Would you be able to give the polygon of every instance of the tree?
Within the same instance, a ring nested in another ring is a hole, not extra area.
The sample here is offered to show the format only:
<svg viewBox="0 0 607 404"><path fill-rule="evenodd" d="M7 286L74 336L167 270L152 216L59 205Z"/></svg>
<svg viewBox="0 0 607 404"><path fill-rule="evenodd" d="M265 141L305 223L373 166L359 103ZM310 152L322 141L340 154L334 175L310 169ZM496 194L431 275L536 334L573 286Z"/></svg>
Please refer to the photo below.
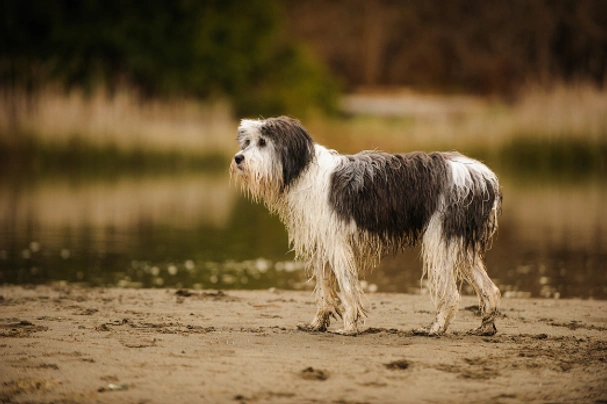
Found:
<svg viewBox="0 0 607 404"><path fill-rule="evenodd" d="M312 108L331 110L335 104L335 83L329 74L300 44L285 38L282 24L283 18L280 6L276 1L258 0L241 1L233 0L151 0L147 1L125 0L59 0L50 2L42 0L7 0L1 5L0 36L0 84L4 87L23 87L33 90L46 82L60 82L67 88L76 87L90 89L100 85L113 89L125 84L137 87L144 97L193 96L203 98L226 96L233 98L238 114L254 114L303 113Z"/></svg>

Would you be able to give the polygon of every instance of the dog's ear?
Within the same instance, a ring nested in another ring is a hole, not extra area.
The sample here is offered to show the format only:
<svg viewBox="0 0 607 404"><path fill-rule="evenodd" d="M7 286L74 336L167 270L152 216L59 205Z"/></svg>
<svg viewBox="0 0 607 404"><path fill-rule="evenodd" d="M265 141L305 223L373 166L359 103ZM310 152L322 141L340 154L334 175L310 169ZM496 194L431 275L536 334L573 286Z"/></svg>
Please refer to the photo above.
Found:
<svg viewBox="0 0 607 404"><path fill-rule="evenodd" d="M282 164L283 180L281 191L287 189L302 173L308 166L314 157L314 143L311 137L307 131L298 120L284 116L276 118L270 118L265 120L261 130L264 135L271 139L274 145L277 154Z"/></svg>

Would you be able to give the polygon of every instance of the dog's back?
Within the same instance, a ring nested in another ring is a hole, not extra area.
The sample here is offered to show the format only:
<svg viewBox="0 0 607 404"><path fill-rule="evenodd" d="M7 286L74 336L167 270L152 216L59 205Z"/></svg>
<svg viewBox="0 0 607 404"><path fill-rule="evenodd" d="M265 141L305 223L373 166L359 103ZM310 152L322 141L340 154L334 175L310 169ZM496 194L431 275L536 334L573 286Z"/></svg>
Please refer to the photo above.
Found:
<svg viewBox="0 0 607 404"><path fill-rule="evenodd" d="M445 237L449 240L458 238L464 240L466 249L471 248L477 252L486 251L497 226L496 214L500 209L501 194L497 177L484 164L455 152L441 153L430 153L416 152L405 154L394 154L366 151L353 155L340 156L342 159L331 177L329 201L338 216L346 222L354 220L360 229L367 232L384 244L389 242L392 247L400 248L409 247L416 244L426 229L432 216L437 213L441 214Z"/></svg>

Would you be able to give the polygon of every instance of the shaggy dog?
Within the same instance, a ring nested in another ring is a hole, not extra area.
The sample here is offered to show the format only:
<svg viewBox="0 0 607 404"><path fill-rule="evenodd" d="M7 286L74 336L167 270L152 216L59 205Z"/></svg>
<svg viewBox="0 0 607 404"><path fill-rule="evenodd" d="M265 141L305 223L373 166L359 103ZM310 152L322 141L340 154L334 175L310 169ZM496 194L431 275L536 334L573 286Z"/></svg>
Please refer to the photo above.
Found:
<svg viewBox="0 0 607 404"><path fill-rule="evenodd" d="M381 256L421 243L424 275L428 277L432 299L436 307L436 319L427 327L416 332L428 335L443 334L456 313L459 302L458 280L471 284L478 296L483 316L481 326L472 332L481 335L493 335L497 331L494 324L500 297L499 290L487 275L484 263L484 252L489 248L496 229L502 193L496 175L482 163L455 152L389 154L368 150L354 155L343 155L315 143L299 121L285 116L260 120L242 120L237 135L241 150L234 156L230 168L231 176L240 181L243 189L254 201L261 201L284 222L297 257L305 261L316 279L315 293L317 310L312 322L298 327L312 331L326 331L332 318L343 318L343 328L334 332L347 335L357 335L357 322L367 317L362 303L363 293L358 278L358 271L377 265Z"/></svg>

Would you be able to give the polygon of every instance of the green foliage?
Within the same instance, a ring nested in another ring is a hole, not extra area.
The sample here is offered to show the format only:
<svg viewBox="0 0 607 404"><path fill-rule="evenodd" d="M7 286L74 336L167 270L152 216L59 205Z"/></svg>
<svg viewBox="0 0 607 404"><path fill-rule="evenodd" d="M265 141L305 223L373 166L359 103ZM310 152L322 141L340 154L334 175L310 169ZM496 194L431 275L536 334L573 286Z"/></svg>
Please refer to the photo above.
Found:
<svg viewBox="0 0 607 404"><path fill-rule="evenodd" d="M90 89L101 84L113 89L122 84L135 85L143 95L167 97L192 96L203 98L218 96L232 97L240 114L268 114L304 112L312 107L329 110L335 105L333 92L336 88L330 77L314 59L297 45L284 38L281 9L276 1L260 0L209 0L205 1L177 0L122 1L118 0L57 1L28 0L2 2L0 22L0 85L20 85L34 88L49 81L59 81L69 88L73 86Z"/></svg>
<svg viewBox="0 0 607 404"><path fill-rule="evenodd" d="M266 117L276 113L283 114L293 113L297 116L304 116L316 109L331 113L336 112L338 87L327 71L317 64L308 51L302 45L288 45L284 46L270 56L267 64L273 68L270 75L263 67L255 73L257 84L245 89L244 93L238 94L236 107L238 115L248 115L255 114Z"/></svg>

